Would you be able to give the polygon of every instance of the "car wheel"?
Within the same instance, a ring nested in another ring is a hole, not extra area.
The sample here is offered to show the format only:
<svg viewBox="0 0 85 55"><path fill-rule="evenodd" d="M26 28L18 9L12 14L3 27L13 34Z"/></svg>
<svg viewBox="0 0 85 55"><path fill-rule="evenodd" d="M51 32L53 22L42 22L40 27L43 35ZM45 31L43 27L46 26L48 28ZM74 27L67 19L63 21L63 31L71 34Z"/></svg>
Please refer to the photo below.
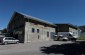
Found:
<svg viewBox="0 0 85 55"><path fill-rule="evenodd" d="M9 43L5 42L4 41L4 45L7 45Z"/></svg>
<svg viewBox="0 0 85 55"><path fill-rule="evenodd" d="M16 44L20 43L18 42L17 40Z"/></svg>

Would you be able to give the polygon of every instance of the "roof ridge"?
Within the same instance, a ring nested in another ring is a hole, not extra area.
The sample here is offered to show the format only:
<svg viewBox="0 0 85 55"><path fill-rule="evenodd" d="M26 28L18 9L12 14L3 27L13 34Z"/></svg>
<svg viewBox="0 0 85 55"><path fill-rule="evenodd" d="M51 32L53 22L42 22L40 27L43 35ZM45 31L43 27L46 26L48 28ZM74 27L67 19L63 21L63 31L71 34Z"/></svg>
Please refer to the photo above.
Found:
<svg viewBox="0 0 85 55"><path fill-rule="evenodd" d="M33 16L25 14L20 12L15 12L18 13L27 17L29 17L35 20L37 20L43 22L56 26L56 25L50 22L46 21L42 19L37 18Z"/></svg>

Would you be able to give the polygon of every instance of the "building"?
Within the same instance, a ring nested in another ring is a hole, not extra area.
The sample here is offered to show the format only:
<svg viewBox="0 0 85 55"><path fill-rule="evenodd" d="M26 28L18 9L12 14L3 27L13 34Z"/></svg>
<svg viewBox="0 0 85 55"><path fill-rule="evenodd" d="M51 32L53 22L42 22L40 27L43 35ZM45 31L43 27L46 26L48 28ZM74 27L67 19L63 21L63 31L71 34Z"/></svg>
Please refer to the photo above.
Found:
<svg viewBox="0 0 85 55"><path fill-rule="evenodd" d="M56 32L58 35L62 35L70 37L71 35L72 37L70 38L78 39L76 38L80 37L80 30L77 26L70 24L55 24L57 25Z"/></svg>
<svg viewBox="0 0 85 55"><path fill-rule="evenodd" d="M0 35L2 32L2 30L0 30Z"/></svg>
<svg viewBox="0 0 85 55"><path fill-rule="evenodd" d="M2 30L0 30L0 37L5 37L6 34L2 32L4 31Z"/></svg>
<svg viewBox="0 0 85 55"><path fill-rule="evenodd" d="M82 32L85 32L85 25L81 26L78 27L80 28Z"/></svg>
<svg viewBox="0 0 85 55"><path fill-rule="evenodd" d="M80 36L83 37L85 36L85 25L81 26L78 27L81 29L81 33Z"/></svg>
<svg viewBox="0 0 85 55"><path fill-rule="evenodd" d="M30 42L41 41L46 41L54 39L53 38L54 33L55 35L55 29L56 25L53 24L43 20L30 16L22 13L16 12L15 11L10 21L9 22L8 26L7 27L7 31L10 35L11 36L12 36L17 39L20 39L18 40L22 43Z"/></svg>

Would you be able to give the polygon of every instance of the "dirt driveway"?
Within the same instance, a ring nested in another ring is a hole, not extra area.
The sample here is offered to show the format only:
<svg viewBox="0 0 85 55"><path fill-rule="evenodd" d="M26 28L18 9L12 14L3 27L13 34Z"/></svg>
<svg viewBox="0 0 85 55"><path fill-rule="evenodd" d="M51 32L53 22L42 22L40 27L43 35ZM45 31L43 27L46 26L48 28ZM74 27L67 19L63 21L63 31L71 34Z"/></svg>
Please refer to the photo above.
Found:
<svg viewBox="0 0 85 55"><path fill-rule="evenodd" d="M65 54L65 52L62 52L62 49L63 51L66 51L64 50L66 48L65 46L60 46L65 44L73 44L71 41L44 41L44 42L31 42L31 43L25 43L25 44L21 44L21 43L19 44L0 45L0 55L56 55L57 53L58 55L64 55ZM56 49L59 50L59 51L55 52L56 50L53 49ZM69 47L70 48L70 46ZM60 48L61 47L61 48ZM66 50L67 51L67 50ZM59 52L60 51L60 52Z"/></svg>

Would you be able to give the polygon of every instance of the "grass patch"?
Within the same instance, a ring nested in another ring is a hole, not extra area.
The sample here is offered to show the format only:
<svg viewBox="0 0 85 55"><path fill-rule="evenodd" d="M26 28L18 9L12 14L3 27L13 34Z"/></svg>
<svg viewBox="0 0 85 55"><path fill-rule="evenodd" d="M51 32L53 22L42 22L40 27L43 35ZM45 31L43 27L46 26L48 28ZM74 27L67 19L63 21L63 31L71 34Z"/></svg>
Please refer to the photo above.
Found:
<svg viewBox="0 0 85 55"><path fill-rule="evenodd" d="M81 36L77 39L80 40L85 40L85 36Z"/></svg>

